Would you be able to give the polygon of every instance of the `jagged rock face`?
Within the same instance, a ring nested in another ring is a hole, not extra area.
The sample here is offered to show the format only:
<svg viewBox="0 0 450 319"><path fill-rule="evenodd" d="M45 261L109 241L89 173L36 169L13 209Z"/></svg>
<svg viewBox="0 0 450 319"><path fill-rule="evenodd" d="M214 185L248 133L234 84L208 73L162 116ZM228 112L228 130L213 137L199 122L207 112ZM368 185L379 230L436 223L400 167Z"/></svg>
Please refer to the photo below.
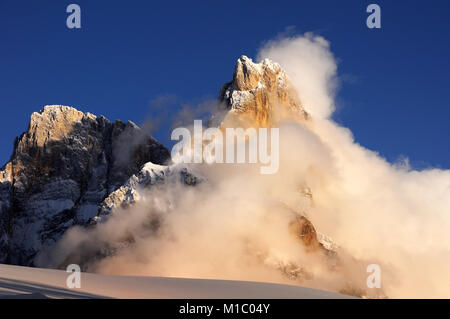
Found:
<svg viewBox="0 0 450 319"><path fill-rule="evenodd" d="M288 77L280 65L267 59L258 64L253 63L251 59L245 56L241 56L237 61L232 82L226 83L220 91L219 100L224 102L229 111L223 120L223 125L227 127L237 125L266 127L276 125L280 120L286 116L293 117L303 120L308 118L308 115L302 106L296 92L291 88Z"/></svg>
<svg viewBox="0 0 450 319"><path fill-rule="evenodd" d="M299 216L295 221L291 223L290 227L292 232L302 241L307 248L311 250L315 250L320 247L320 243L315 229L312 223L308 219L303 216Z"/></svg>
<svg viewBox="0 0 450 319"><path fill-rule="evenodd" d="M16 139L12 158L0 171L0 261L23 265L30 265L36 253L44 246L51 245L58 240L67 228L75 224L85 225L92 217L97 215L99 206L106 197L126 182L129 177L138 172L142 165L148 162L163 164L170 160L170 154L168 150L151 137L145 134L132 122L125 123L118 121L112 123L103 117L97 117L89 113L85 114L73 108L64 106L47 106L39 113L33 113L28 129L21 137Z"/></svg>

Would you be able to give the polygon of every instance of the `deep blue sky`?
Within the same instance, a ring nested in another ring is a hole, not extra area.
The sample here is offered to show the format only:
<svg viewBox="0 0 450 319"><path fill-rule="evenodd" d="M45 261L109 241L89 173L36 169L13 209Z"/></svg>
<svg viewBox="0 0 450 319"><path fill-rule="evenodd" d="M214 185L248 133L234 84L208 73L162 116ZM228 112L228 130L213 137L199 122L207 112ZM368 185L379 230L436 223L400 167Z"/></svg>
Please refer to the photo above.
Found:
<svg viewBox="0 0 450 319"><path fill-rule="evenodd" d="M300 1L159 1L42 0L38 1L0 0L0 166L5 163L11 154L14 137L26 130L30 115L48 104L69 105L111 119L131 120L139 124L161 111L153 109L150 101L159 96L175 96L178 101L195 103L206 98L215 98L221 85L231 79L235 60L242 54L254 57L262 44L290 27L301 33L312 31L331 41L331 49L339 61L338 70L342 80L337 98L339 109L333 117L340 123L350 128L360 144L377 151L394 163L401 156L408 156L415 168L433 167L450 168L450 1L367 1L357 0L339 1L331 0ZM72 31L66 27L66 6L71 3L80 4L82 12L82 29ZM371 30L366 27L366 8L369 3L380 4L382 12L382 30ZM164 126L154 134L164 142L168 140L169 128ZM175 101L166 112L176 113L177 105Z"/></svg>

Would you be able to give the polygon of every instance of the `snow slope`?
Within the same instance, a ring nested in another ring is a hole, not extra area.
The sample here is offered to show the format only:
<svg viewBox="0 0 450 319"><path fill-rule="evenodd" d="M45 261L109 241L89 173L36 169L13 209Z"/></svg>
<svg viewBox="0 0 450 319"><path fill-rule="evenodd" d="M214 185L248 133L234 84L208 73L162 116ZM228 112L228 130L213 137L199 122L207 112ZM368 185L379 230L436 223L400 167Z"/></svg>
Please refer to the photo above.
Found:
<svg viewBox="0 0 450 319"><path fill-rule="evenodd" d="M353 298L349 296L314 289L295 286L256 282L172 278L152 277L141 277L111 276L87 273L81 273L81 289L67 289L66 280L69 274L64 271L57 270L5 265L0 264L0 298L159 298L182 299L186 298L195 299L228 299L232 298L243 299L253 298L258 299L300 299L323 298L327 299L346 298Z"/></svg>

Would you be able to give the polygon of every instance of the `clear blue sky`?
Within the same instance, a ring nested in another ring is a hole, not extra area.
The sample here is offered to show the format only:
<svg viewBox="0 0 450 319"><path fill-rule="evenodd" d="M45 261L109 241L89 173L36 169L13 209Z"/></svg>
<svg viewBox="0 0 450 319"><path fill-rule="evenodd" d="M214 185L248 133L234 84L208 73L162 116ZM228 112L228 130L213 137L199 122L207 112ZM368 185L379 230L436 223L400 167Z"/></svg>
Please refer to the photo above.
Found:
<svg viewBox="0 0 450 319"><path fill-rule="evenodd" d="M292 26L300 33L312 31L323 36L331 42L331 49L339 61L338 70L343 80L337 98L339 109L333 118L352 130L357 141L368 148L378 151L390 161L395 161L401 156L409 157L414 167L423 168L430 166L450 168L450 1L367 1L359 0L337 1L333 0L300 1L159 1L42 0L38 1L0 0L0 166L6 162L12 151L13 139L26 129L31 113L48 104L69 105L111 119L131 120L139 124L159 111L152 109L150 101L160 95L175 95L179 101L193 102L216 97L221 84L231 79L235 60L242 54L254 57L261 44ZM80 4L82 12L82 29L72 31L66 27L66 6L71 3ZM366 27L366 6L371 3L380 4L382 12L382 30L371 30ZM164 125L154 136L166 142L171 131ZM177 108L176 102L169 111L175 113Z"/></svg>

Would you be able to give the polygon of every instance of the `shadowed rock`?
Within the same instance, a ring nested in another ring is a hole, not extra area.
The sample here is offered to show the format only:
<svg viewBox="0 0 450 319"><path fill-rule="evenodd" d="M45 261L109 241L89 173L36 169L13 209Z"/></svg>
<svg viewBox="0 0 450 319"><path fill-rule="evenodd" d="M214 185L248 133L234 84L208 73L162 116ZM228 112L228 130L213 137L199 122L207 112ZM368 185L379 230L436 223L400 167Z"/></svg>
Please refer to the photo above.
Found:
<svg viewBox="0 0 450 319"><path fill-rule="evenodd" d="M22 265L32 265L34 256L45 246L53 244L59 239L66 229L75 224L84 225L97 214L99 206L106 197L121 186L131 176L139 171L142 165L148 162L163 164L170 161L170 154L168 150L132 122L124 123L120 121L111 122L102 116L98 117L89 113L84 113L67 106L52 105L45 107L40 113L33 113L27 131L15 140L13 153L10 160L0 171L0 262L6 262Z"/></svg>

